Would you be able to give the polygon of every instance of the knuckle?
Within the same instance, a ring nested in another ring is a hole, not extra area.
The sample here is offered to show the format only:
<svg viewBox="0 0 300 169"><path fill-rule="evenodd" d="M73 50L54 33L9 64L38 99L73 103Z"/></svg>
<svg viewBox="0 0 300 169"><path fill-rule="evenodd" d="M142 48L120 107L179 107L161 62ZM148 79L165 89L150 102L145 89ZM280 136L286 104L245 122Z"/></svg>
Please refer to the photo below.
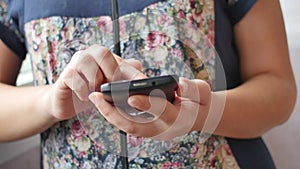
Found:
<svg viewBox="0 0 300 169"><path fill-rule="evenodd" d="M90 47L92 48L89 49L93 50L101 56L103 56L104 54L104 56L108 53L110 53L110 50L107 48L98 44L96 44Z"/></svg>
<svg viewBox="0 0 300 169"><path fill-rule="evenodd" d="M74 67L67 67L69 68L64 70L64 71L60 77L61 78L66 80L72 78L74 74L75 70Z"/></svg>
<svg viewBox="0 0 300 169"><path fill-rule="evenodd" d="M76 93L82 94L83 93L87 90L85 90L85 85L84 85L81 83L74 83L73 86L73 91Z"/></svg>
<svg viewBox="0 0 300 169"><path fill-rule="evenodd" d="M199 87L198 89L200 97L201 98L200 101L205 104L209 103L209 101L211 97L211 87L207 82L203 80L199 80L199 84L198 87Z"/></svg>
<svg viewBox="0 0 300 169"><path fill-rule="evenodd" d="M87 53L92 54L92 58L93 56L97 62L97 60L100 61L99 64L102 60L102 58L104 58L106 56L111 54L111 51L106 47L102 46L98 44L95 44L93 45L86 50Z"/></svg>
<svg viewBox="0 0 300 169"><path fill-rule="evenodd" d="M80 63L81 63L85 65L87 65L93 62L94 62L94 58L89 54L87 54L80 57Z"/></svg>
<svg viewBox="0 0 300 169"><path fill-rule="evenodd" d="M205 94L209 94L211 90L211 88L209 84L205 81L201 80L201 86L203 89L205 93Z"/></svg>
<svg viewBox="0 0 300 169"><path fill-rule="evenodd" d="M85 91L86 91L86 83L82 80L78 78L75 76L72 81L73 90L76 92L81 93Z"/></svg>
<svg viewBox="0 0 300 169"><path fill-rule="evenodd" d="M89 54L82 54L77 60L77 62L75 66L75 70L78 72L82 72L82 70L92 63L94 61L93 57Z"/></svg>
<svg viewBox="0 0 300 169"><path fill-rule="evenodd" d="M108 56L112 56L112 52L107 48L104 47L99 50L100 58L104 58Z"/></svg>

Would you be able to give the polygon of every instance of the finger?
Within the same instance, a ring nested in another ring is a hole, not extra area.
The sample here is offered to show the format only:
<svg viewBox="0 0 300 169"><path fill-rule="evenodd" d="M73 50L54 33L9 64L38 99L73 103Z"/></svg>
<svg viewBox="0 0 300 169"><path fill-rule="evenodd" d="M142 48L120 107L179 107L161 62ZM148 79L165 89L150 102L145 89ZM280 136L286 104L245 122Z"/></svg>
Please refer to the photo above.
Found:
<svg viewBox="0 0 300 169"><path fill-rule="evenodd" d="M68 78L67 76L64 80L64 84L70 88L78 97L80 100L84 101L88 101L89 89L85 80L79 73L74 70L70 70L69 74L68 72Z"/></svg>
<svg viewBox="0 0 300 169"><path fill-rule="evenodd" d="M128 63L132 66L133 66L137 69L141 71L142 71L142 63L134 58L124 59L121 57L113 53L112 53L116 60L118 64L119 64L124 61Z"/></svg>
<svg viewBox="0 0 300 169"><path fill-rule="evenodd" d="M191 80L184 78L181 77L179 80L179 87L177 91L176 92L178 96L182 97L187 98L195 102L197 102L201 104L209 104L211 95L211 89L208 83L202 80L196 79Z"/></svg>
<svg viewBox="0 0 300 169"><path fill-rule="evenodd" d="M134 126L134 122L124 117L124 113L122 111L105 100L102 93L98 92L92 92L94 93L90 94L89 98L96 107L109 123L113 124L113 125L122 130L129 133L136 133L135 127Z"/></svg>
<svg viewBox="0 0 300 169"><path fill-rule="evenodd" d="M196 121L198 114L200 106L198 103L186 100L186 101L181 102L181 104L175 105L177 111L172 111L166 110L165 114L169 117L174 114L176 114L176 118L170 123L169 121L168 126L168 127L155 135L152 137L153 139L166 140L170 140L176 137L185 135L192 131Z"/></svg>
<svg viewBox="0 0 300 169"><path fill-rule="evenodd" d="M158 97L151 97L143 95L135 95L130 97L128 101L131 106L142 111L145 111L153 115L158 116L155 120L150 123L152 127L151 128L157 130L154 132L150 132L149 136L155 139L165 140L169 140L175 137L183 135L188 133L192 130L198 115L200 104L189 100L183 100L180 104L174 105L162 98ZM164 101L166 104L164 107L163 114L161 108L157 109ZM149 129L149 124L148 127Z"/></svg>
<svg viewBox="0 0 300 169"><path fill-rule="evenodd" d="M173 114L173 116L168 117L163 113L167 111L174 112L175 110L174 105L169 102L164 98L151 96L141 95L134 95L129 97L128 102L129 105L141 111L150 113L151 114L155 117L155 119L159 118L163 121L168 124L171 124L176 118L176 114Z"/></svg>
<svg viewBox="0 0 300 169"><path fill-rule="evenodd" d="M104 81L103 74L95 60L94 57L86 53L82 53L81 51L79 58L77 60L77 64L75 65L75 69L81 76L85 78L88 84L87 84L89 88L89 91L98 91L100 86Z"/></svg>
<svg viewBox="0 0 300 169"><path fill-rule="evenodd" d="M150 137L154 135L154 133L158 130L153 130L152 123L140 123L138 119L138 117L132 117L128 115L126 117L126 114L116 107L109 103L105 101L102 94L98 92L92 92L94 93L90 94L89 98L94 104L105 118L108 122L115 126L119 129L125 132L130 134L139 136Z"/></svg>
<svg viewBox="0 0 300 169"><path fill-rule="evenodd" d="M88 55L92 56L97 64L101 70L107 82L108 81L109 82L114 81L121 80L121 74L119 74L119 66L118 62L119 62L123 59L116 57L118 56L114 55L113 54L109 49L99 45L94 45L83 52L87 55Z"/></svg>
<svg viewBox="0 0 300 169"><path fill-rule="evenodd" d="M143 79L148 77L146 75L142 73L141 68L142 70L141 65L137 64L139 63L135 61L124 61L120 63L120 65L119 69L121 72L122 77L127 80Z"/></svg>
<svg viewBox="0 0 300 169"><path fill-rule="evenodd" d="M121 75L123 79L129 80L142 79L147 78L147 77L144 73L143 75L142 68L143 70L142 64L141 62L133 58L127 59L123 59L120 57L114 54L113 54L115 58L119 65L119 70Z"/></svg>
<svg viewBox="0 0 300 169"><path fill-rule="evenodd" d="M126 80L137 79L146 78L146 76L139 70L133 66L126 62L120 57L112 53L109 49L99 45L93 45L92 47L88 48L85 52L93 56L101 70L104 76L108 82L116 81L126 79Z"/></svg>

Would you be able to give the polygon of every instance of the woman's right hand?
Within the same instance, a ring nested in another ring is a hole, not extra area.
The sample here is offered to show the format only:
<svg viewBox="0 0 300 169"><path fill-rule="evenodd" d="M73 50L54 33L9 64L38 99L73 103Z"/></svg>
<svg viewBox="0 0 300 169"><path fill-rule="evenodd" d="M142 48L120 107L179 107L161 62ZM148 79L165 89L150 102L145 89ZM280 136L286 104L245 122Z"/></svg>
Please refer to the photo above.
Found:
<svg viewBox="0 0 300 169"><path fill-rule="evenodd" d="M54 85L52 85L46 96L45 100L45 104L47 108L48 113L54 117L58 121L69 119L75 116L76 112L74 106L74 102L79 101L89 101L88 97L91 92L95 91L99 91L100 85L106 82L110 82L125 79L134 79L147 78L141 71L142 67L140 62L136 60L124 60L120 57L114 54L104 47L99 45L95 45L90 47L85 50L76 52L73 56L70 62L58 79Z"/></svg>

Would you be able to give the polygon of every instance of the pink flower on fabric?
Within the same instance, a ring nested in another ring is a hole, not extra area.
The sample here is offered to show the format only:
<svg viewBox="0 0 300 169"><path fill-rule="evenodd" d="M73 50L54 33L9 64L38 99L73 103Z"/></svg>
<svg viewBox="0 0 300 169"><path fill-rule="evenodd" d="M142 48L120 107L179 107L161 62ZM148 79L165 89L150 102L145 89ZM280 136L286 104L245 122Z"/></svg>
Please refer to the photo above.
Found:
<svg viewBox="0 0 300 169"><path fill-rule="evenodd" d="M129 141L130 145L134 147L139 146L144 142L144 139L141 137L133 136L129 135Z"/></svg>
<svg viewBox="0 0 300 169"><path fill-rule="evenodd" d="M78 157L81 158L87 157L87 153L83 151L81 151L78 153Z"/></svg>
<svg viewBox="0 0 300 169"><path fill-rule="evenodd" d="M201 22L203 15L202 17L203 11L203 10L200 4L196 3L198 4L196 4L195 0L193 0L189 3L191 3L192 14L194 19L197 23Z"/></svg>
<svg viewBox="0 0 300 169"><path fill-rule="evenodd" d="M120 18L119 21L119 27L120 31L119 29L120 33L121 39L125 38L126 34L127 36L126 31L126 24L124 20L124 18Z"/></svg>
<svg viewBox="0 0 300 169"><path fill-rule="evenodd" d="M180 49L176 48L172 48L171 51L172 56L177 58L181 58L182 57L182 53Z"/></svg>
<svg viewBox="0 0 300 169"><path fill-rule="evenodd" d="M226 151L226 152L228 155L232 155L233 154L231 149L228 144L224 144L223 146Z"/></svg>
<svg viewBox="0 0 300 169"><path fill-rule="evenodd" d="M164 26L166 26L170 25L172 18L169 16L171 15L165 14L162 15L156 18L154 22L155 22L155 25Z"/></svg>
<svg viewBox="0 0 300 169"><path fill-rule="evenodd" d="M56 67L57 62L56 59L54 52L56 51L58 45L58 41L54 41L51 43L51 47L49 49L50 58L49 62L50 66L50 70L53 71Z"/></svg>
<svg viewBox="0 0 300 169"><path fill-rule="evenodd" d="M187 23L188 22L193 22L194 20L193 15L190 13L186 14Z"/></svg>
<svg viewBox="0 0 300 169"><path fill-rule="evenodd" d="M40 29L40 25L37 21L33 21L32 27L36 37L40 37L40 36L42 32Z"/></svg>
<svg viewBox="0 0 300 169"><path fill-rule="evenodd" d="M172 165L172 169L180 169L181 167L181 163L177 161L178 162L173 162Z"/></svg>
<svg viewBox="0 0 300 169"><path fill-rule="evenodd" d="M99 28L102 32L106 32L107 33L112 32L113 28L112 26L112 22L109 17L100 17L98 21L97 20L97 24Z"/></svg>
<svg viewBox="0 0 300 169"><path fill-rule="evenodd" d="M178 13L178 18L180 19L184 19L185 18L185 14L181 9Z"/></svg>
<svg viewBox="0 0 300 169"><path fill-rule="evenodd" d="M56 67L57 62L54 56L53 55L52 53L49 61L50 66L50 70L53 71Z"/></svg>
<svg viewBox="0 0 300 169"><path fill-rule="evenodd" d="M71 128L72 136L76 139L80 138L85 135L86 135L86 131L84 130L80 124L81 123L77 120L75 121L74 121Z"/></svg>
<svg viewBox="0 0 300 169"><path fill-rule="evenodd" d="M209 156L210 166L214 168L215 166L216 168L216 158L215 154L212 154Z"/></svg>
<svg viewBox="0 0 300 169"><path fill-rule="evenodd" d="M198 152L199 147L196 145L194 145L191 150L191 153L193 157L195 157L197 152Z"/></svg>
<svg viewBox="0 0 300 169"><path fill-rule="evenodd" d="M215 32L210 30L209 29L206 40L206 45L208 48L212 48L214 43L215 37Z"/></svg>
<svg viewBox="0 0 300 169"><path fill-rule="evenodd" d="M164 162L162 168L165 169L170 169L172 165L173 164L169 161L165 161L167 162Z"/></svg>
<svg viewBox="0 0 300 169"><path fill-rule="evenodd" d="M192 9L195 8L195 2L196 4L195 0L190 0L190 6Z"/></svg>
<svg viewBox="0 0 300 169"><path fill-rule="evenodd" d="M146 42L146 49L151 49L156 48L164 43L165 35L157 31L152 31L154 32L150 32L147 37Z"/></svg>

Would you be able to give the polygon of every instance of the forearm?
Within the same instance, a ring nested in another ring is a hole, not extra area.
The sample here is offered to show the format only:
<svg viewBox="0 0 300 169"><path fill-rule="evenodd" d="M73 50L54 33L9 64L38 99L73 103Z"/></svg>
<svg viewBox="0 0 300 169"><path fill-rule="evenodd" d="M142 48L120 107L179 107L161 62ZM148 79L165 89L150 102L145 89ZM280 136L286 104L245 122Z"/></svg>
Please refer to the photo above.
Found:
<svg viewBox="0 0 300 169"><path fill-rule="evenodd" d="M17 87L1 84L0 85L0 103L1 107L0 112L0 142L10 141L19 139L23 138L39 133L43 131L55 123L56 120L46 111L47 107L45 101L47 96L45 95L47 90L49 90L49 86L29 87Z"/></svg>
<svg viewBox="0 0 300 169"><path fill-rule="evenodd" d="M290 81L268 73L263 73L265 74L258 75L250 79L240 86L234 89L226 91L226 98L224 112L219 124L214 134L237 138L251 138L261 136L265 132L271 128L282 123L287 120L294 107L296 96L296 91L294 81L290 79Z"/></svg>
<svg viewBox="0 0 300 169"><path fill-rule="evenodd" d="M290 63L283 19L279 1L272 1L262 0L257 2L242 20L234 26L234 34L235 42L239 56L240 64L240 73L244 83L236 88L226 91L226 99L224 112L220 122L215 132L215 134L231 137L240 138L251 138L260 136L269 129L286 121L292 112L296 98L296 89L292 69Z"/></svg>

